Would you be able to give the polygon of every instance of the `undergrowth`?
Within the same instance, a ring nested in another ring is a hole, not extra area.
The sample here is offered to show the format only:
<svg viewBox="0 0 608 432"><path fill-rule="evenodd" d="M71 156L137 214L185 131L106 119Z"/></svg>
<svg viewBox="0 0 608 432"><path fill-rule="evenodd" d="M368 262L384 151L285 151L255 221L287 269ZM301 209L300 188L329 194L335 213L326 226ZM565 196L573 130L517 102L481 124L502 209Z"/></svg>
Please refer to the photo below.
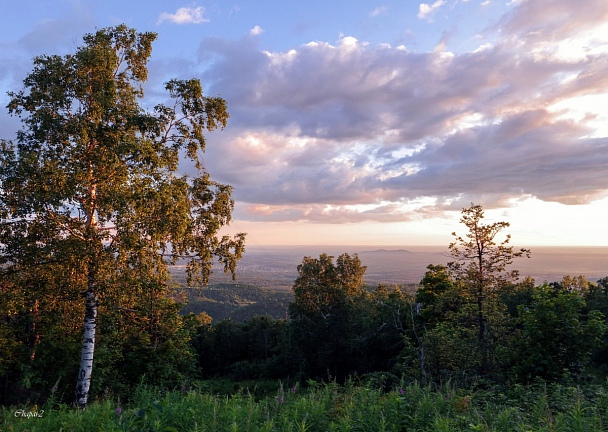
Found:
<svg viewBox="0 0 608 432"><path fill-rule="evenodd" d="M260 398L244 388L230 395L213 394L203 385L177 391L165 391L142 385L135 390L128 405L110 397L94 402L84 411L50 401L44 406L2 408L0 430L29 432L50 431L74 432L155 431L175 432L192 431L294 431L413 431L497 431L545 432L558 431L608 431L608 390L603 386L571 387L557 384L525 386L515 386L501 391L496 389L458 389L448 385L438 388L416 384L402 385L388 392L351 383L341 386L334 383L323 384L309 382L304 389L297 385L284 385L279 382L274 395Z"/></svg>

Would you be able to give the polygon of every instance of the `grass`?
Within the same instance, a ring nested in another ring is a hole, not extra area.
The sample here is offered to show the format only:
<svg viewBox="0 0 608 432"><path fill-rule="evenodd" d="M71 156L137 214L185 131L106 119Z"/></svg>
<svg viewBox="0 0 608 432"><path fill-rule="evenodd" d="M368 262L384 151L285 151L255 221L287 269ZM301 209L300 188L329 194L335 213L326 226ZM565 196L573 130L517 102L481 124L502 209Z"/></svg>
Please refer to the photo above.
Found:
<svg viewBox="0 0 608 432"><path fill-rule="evenodd" d="M291 431L295 432L314 431L435 431L519 431L523 432L550 431L608 431L608 390L602 386L580 388L557 385L516 386L502 392L494 390L459 390L451 387L433 388L416 384L404 385L389 392L362 386L311 383L305 389L277 384L276 394L260 399L244 389L232 395L212 394L200 388L181 391L164 391L140 385L135 391L127 407L110 398L94 402L84 411L51 402L44 407L1 408L0 431L62 431L112 432L117 431L236 431ZM17 409L31 416L14 416Z"/></svg>

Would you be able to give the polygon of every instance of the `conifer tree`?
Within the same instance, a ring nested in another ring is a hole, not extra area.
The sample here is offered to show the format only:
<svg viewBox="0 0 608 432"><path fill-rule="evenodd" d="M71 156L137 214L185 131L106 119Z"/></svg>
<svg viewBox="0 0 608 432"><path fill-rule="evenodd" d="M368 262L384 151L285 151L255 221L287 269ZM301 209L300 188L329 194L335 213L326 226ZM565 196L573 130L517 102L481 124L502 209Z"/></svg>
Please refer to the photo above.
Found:
<svg viewBox="0 0 608 432"><path fill-rule="evenodd" d="M521 248L518 252L513 250L513 246L508 246L511 236L507 234L503 241L497 243L495 238L503 230L511 225L507 222L495 222L491 224L483 224L484 212L481 205L471 205L471 207L463 209L460 222L467 226L468 232L465 237L459 236L454 232L455 241L449 245L450 256L456 260L448 263L448 267L456 279L464 284L470 291L472 297L477 306L478 341L482 357L482 372L487 372L491 339L487 319L487 309L498 290L518 278L518 271L507 269L516 257L530 256L530 250Z"/></svg>

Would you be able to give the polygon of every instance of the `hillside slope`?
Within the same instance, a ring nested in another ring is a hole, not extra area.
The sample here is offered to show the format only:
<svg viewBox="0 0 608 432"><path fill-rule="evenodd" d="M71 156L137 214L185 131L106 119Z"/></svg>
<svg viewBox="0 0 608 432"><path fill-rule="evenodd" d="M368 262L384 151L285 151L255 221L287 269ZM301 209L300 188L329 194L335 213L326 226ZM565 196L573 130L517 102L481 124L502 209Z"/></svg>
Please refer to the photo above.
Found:
<svg viewBox="0 0 608 432"><path fill-rule="evenodd" d="M293 300L292 292L272 290L245 284L229 283L212 284L203 289L198 296L191 298L181 312L184 314L205 312L213 318L214 322L229 318L236 321L245 321L257 315L268 315L276 319L285 318L288 310L289 303Z"/></svg>

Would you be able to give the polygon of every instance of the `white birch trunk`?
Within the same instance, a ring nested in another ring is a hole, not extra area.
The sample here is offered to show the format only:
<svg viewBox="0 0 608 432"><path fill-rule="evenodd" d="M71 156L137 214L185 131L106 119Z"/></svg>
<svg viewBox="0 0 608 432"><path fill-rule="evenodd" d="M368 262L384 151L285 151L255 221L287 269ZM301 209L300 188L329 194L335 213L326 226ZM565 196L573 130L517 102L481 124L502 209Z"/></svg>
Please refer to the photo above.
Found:
<svg viewBox="0 0 608 432"><path fill-rule="evenodd" d="M81 356L78 378L76 389L76 401L78 406L85 409L87 405L92 373L95 344L96 327L97 323L97 297L95 292L90 286L86 293L86 304L83 341L82 345Z"/></svg>
<svg viewBox="0 0 608 432"><path fill-rule="evenodd" d="M79 407L86 408L88 400L92 374L97 320L97 268L96 257L89 257L87 280L86 302L83 341L81 349L81 357L76 388L76 402ZM87 222L89 234L97 232L97 220L95 212L97 193L97 186L95 182L92 182L89 188L90 200L90 207L87 213ZM93 171L90 167L90 177L93 178Z"/></svg>

